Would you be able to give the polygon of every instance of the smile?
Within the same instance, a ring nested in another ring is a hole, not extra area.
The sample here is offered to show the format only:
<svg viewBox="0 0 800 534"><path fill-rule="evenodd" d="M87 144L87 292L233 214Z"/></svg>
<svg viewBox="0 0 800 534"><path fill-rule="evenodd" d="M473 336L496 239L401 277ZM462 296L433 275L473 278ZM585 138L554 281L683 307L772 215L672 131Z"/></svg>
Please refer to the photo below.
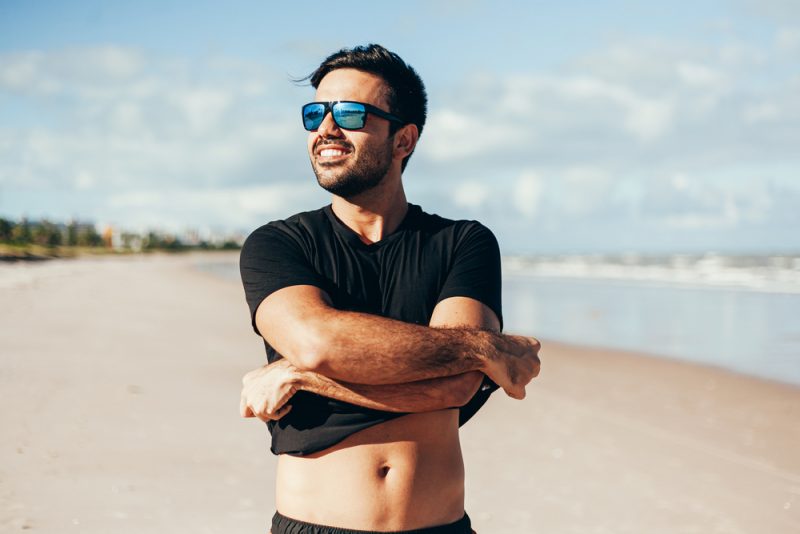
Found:
<svg viewBox="0 0 800 534"><path fill-rule="evenodd" d="M328 148L329 149L324 149L319 152L320 157L334 157L343 156L347 154L348 152L344 150L340 149L336 149Z"/></svg>

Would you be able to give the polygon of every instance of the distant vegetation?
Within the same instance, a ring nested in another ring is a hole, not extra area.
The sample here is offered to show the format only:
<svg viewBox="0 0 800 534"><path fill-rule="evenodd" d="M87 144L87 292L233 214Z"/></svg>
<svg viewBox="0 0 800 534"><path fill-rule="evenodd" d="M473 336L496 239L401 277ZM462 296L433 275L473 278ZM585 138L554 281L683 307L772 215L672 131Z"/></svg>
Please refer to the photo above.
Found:
<svg viewBox="0 0 800 534"><path fill-rule="evenodd" d="M159 251L175 252L193 250L235 250L240 248L240 239L236 236L221 237L213 239L201 239L196 233L188 232L182 237L158 231L150 231L145 234L116 230L108 226L100 233L93 223L73 221L66 223L52 222L46 219L35 221L24 219L14 221L0 217L0 257L11 258L34 258L74 256L81 254L128 253Z"/></svg>

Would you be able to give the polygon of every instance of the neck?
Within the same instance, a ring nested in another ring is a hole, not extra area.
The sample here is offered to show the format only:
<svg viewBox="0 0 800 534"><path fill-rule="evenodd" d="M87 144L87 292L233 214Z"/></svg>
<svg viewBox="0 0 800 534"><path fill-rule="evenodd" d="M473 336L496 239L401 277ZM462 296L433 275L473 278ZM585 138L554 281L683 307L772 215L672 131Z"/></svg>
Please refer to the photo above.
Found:
<svg viewBox="0 0 800 534"><path fill-rule="evenodd" d="M334 213L345 225L358 234L363 242L369 244L377 242L394 232L402 222L408 210L408 205L401 180L393 181L386 180L378 186L355 197L347 199L334 195L332 202L332 209Z"/></svg>

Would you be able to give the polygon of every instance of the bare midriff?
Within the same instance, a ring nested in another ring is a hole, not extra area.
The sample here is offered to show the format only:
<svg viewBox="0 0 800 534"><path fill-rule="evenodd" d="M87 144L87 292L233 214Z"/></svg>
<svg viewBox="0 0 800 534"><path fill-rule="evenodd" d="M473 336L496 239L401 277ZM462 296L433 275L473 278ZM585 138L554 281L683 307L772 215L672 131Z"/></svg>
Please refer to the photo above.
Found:
<svg viewBox="0 0 800 534"><path fill-rule="evenodd" d="M282 515L303 521L349 529L387 531L408 530L452 523L464 515L464 469L458 433L458 410L452 409L404 416L369 428L352 435L333 447L309 456L280 455L278 462L276 496L277 509Z"/></svg>

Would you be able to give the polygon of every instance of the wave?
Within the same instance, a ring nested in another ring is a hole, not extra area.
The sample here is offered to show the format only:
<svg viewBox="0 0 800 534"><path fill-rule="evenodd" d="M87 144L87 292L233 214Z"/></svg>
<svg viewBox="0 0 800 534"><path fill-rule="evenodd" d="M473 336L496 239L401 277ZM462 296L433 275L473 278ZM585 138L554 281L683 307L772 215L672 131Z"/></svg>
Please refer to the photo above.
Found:
<svg viewBox="0 0 800 534"><path fill-rule="evenodd" d="M672 285L682 285L706 287L732 288L781 293L800 293L800 256L790 255L751 256L747 255L724 255L710 253L701 255L690 255L682 254L655 256L633 254L611 255L573 255L528 257L524 256L507 256L502 259L505 274L561 278L575 278L613 280Z"/></svg>

